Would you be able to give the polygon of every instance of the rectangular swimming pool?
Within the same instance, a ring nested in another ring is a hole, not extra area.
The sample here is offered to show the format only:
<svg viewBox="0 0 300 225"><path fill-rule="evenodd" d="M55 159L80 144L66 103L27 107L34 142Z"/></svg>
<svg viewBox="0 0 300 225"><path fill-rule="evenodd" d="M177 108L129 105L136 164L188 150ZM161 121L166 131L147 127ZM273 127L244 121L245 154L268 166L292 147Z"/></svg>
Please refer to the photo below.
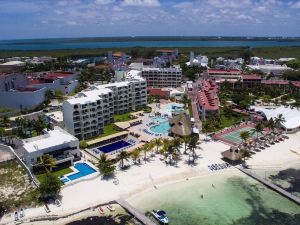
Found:
<svg viewBox="0 0 300 225"><path fill-rule="evenodd" d="M96 172L97 171L86 163L79 163L81 162L74 164L74 168L78 170L79 172L69 175L62 177L61 180L64 183L68 183L66 182L72 181L91 174Z"/></svg>
<svg viewBox="0 0 300 225"><path fill-rule="evenodd" d="M103 146L96 148L104 153L108 153L116 150L121 149L125 147L131 146L131 144L123 140L121 140L116 142Z"/></svg>

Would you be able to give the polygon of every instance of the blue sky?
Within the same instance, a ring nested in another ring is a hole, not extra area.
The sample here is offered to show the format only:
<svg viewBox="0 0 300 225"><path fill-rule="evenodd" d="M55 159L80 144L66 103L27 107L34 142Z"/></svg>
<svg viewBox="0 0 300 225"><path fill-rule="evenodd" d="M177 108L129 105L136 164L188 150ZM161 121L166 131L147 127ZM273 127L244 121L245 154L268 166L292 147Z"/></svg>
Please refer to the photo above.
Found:
<svg viewBox="0 0 300 225"><path fill-rule="evenodd" d="M300 36L300 0L193 0L189 1L173 0L0 0L0 39L38 38L57 37L82 37L105 36L131 36L162 35L166 36L179 35L187 36L194 35L207 36L211 35L238 36Z"/></svg>

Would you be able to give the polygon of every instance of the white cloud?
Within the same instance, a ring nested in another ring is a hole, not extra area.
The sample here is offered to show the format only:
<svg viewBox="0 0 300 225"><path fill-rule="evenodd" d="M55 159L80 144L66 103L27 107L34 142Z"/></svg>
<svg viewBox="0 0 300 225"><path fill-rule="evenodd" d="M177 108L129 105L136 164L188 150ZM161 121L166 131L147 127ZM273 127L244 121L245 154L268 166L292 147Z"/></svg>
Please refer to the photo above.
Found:
<svg viewBox="0 0 300 225"><path fill-rule="evenodd" d="M159 0L125 0L120 4L123 6L133 6L150 7L159 7L160 5L160 4Z"/></svg>
<svg viewBox="0 0 300 225"><path fill-rule="evenodd" d="M300 1L293 3L292 2L288 5L290 5L290 8L296 9L300 9Z"/></svg>
<svg viewBox="0 0 300 225"><path fill-rule="evenodd" d="M172 7L177 8L184 9L188 8L193 7L194 4L191 2L182 2L177 4L176 4Z"/></svg>
<svg viewBox="0 0 300 225"><path fill-rule="evenodd" d="M100 5L106 5L111 4L115 2L115 0L95 0L95 4Z"/></svg>
<svg viewBox="0 0 300 225"><path fill-rule="evenodd" d="M64 12L60 10L55 10L55 13L59 15L62 15Z"/></svg>

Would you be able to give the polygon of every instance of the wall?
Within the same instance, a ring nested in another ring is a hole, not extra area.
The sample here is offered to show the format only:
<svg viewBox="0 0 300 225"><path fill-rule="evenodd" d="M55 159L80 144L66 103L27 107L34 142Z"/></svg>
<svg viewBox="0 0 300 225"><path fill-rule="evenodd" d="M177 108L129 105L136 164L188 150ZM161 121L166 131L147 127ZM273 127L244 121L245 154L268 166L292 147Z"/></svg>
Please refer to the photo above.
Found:
<svg viewBox="0 0 300 225"><path fill-rule="evenodd" d="M35 91L29 92L9 91L11 92L0 91L0 107L13 108L19 110L21 109L21 105L23 109L32 109L43 103L45 99L45 95L46 87L42 89Z"/></svg>

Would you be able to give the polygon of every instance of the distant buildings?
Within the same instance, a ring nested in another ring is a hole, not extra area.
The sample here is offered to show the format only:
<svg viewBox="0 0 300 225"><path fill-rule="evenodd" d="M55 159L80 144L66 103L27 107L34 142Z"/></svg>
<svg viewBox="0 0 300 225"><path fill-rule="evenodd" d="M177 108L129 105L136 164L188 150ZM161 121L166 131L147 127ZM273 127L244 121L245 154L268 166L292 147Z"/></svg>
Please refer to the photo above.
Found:
<svg viewBox="0 0 300 225"><path fill-rule="evenodd" d="M195 53L191 51L190 53L190 57L189 62L186 63L187 66L197 66L208 67L208 57L203 55L199 55L195 57L194 54Z"/></svg>
<svg viewBox="0 0 300 225"><path fill-rule="evenodd" d="M29 168L34 171L40 169L38 162L39 158L45 155L49 155L53 157L56 161L56 165L66 165L68 166L73 164L73 162L80 159L79 140L62 129L58 127L54 127L56 129L48 131L43 135L23 140L23 144L22 148L24 151L24 156L25 162Z"/></svg>
<svg viewBox="0 0 300 225"><path fill-rule="evenodd" d="M174 67L166 68L158 68L146 67L142 69L142 77L146 79L148 87L155 87L159 88L168 87L176 87L181 86L182 82L182 69L178 66Z"/></svg>
<svg viewBox="0 0 300 225"><path fill-rule="evenodd" d="M248 68L252 70L259 70L263 72L264 73L269 74L273 74L275 76L279 76L283 74L285 72L292 69L288 67L285 65L266 64L265 64L261 65L247 65Z"/></svg>
<svg viewBox="0 0 300 225"><path fill-rule="evenodd" d="M63 104L63 115L65 128L79 139L87 139L100 134L103 133L104 126L113 122L113 115L117 114L121 114L147 106L147 100L146 81L140 77L136 77L126 81L92 86L88 89L77 94L77 97L67 100Z"/></svg>
<svg viewBox="0 0 300 225"><path fill-rule="evenodd" d="M0 74L0 107L11 108L19 110L26 109L32 109L42 104L45 100L45 94L47 90L55 91L60 90L64 94L68 94L74 90L78 84L76 79L77 75L76 73L68 72L49 72L51 73L36 74L26 75L28 74L18 73Z"/></svg>
<svg viewBox="0 0 300 225"><path fill-rule="evenodd" d="M237 69L207 69L207 71L203 73L203 78L208 79L208 78L212 78L218 80L229 80L233 79L238 80L242 78L242 71Z"/></svg>

